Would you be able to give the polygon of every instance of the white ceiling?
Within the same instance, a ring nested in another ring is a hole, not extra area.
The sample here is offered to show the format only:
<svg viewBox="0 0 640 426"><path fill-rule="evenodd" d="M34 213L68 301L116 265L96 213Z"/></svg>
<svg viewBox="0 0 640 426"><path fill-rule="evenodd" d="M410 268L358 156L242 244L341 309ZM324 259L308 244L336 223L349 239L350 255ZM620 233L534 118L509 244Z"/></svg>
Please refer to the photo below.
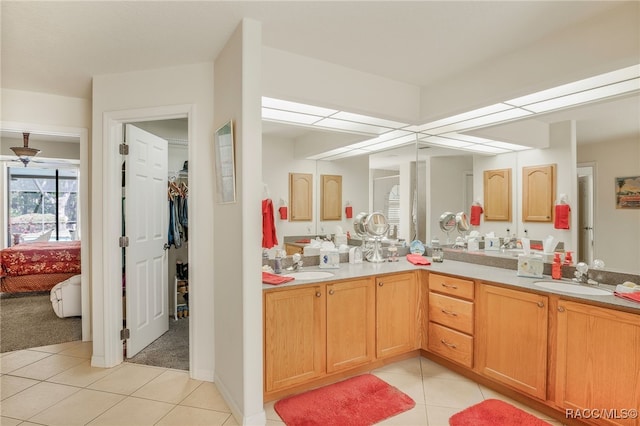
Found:
<svg viewBox="0 0 640 426"><path fill-rule="evenodd" d="M91 97L91 76L209 61L215 58L243 16L253 18L262 23L264 45L422 87L430 86L451 75L463 73L523 48L571 25L594 17L620 5L617 1L342 1L334 2L312 1L197 1L193 2L171 1L65 1L45 2L3 0L1 4L2 70L2 87L86 98ZM639 134L639 100L635 97L622 102L565 113L564 117L579 120L578 130L594 140L614 133ZM276 126L265 125L266 131L292 133L301 130L276 130ZM548 115L543 120L556 120L560 116Z"/></svg>

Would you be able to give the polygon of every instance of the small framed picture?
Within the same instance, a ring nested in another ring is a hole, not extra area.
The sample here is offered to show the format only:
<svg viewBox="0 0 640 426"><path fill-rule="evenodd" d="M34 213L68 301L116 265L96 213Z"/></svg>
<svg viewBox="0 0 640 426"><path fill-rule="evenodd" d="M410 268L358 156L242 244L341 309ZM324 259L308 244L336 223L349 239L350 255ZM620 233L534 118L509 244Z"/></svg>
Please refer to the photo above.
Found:
<svg viewBox="0 0 640 426"><path fill-rule="evenodd" d="M230 120L221 127L215 132L214 143L215 166L216 182L216 197L217 203L232 203L236 201L235 174L235 150L233 126L233 121Z"/></svg>
<svg viewBox="0 0 640 426"><path fill-rule="evenodd" d="M616 208L621 209L640 209L640 176L635 176L631 177L615 177L616 189Z"/></svg>

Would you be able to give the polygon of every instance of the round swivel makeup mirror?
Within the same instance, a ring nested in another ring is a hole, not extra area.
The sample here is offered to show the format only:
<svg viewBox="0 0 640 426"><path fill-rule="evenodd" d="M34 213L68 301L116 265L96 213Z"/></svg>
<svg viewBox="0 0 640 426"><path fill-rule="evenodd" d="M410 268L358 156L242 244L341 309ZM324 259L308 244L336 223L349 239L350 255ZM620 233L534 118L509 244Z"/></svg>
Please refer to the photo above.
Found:
<svg viewBox="0 0 640 426"><path fill-rule="evenodd" d="M375 212L368 214L363 212L358 214L354 220L354 230L358 236L361 236L363 240L363 250L365 258L370 262L384 262L385 260L382 256L381 240L387 233L389 229L389 225L386 216L380 212ZM372 244L366 244L367 241L374 243Z"/></svg>

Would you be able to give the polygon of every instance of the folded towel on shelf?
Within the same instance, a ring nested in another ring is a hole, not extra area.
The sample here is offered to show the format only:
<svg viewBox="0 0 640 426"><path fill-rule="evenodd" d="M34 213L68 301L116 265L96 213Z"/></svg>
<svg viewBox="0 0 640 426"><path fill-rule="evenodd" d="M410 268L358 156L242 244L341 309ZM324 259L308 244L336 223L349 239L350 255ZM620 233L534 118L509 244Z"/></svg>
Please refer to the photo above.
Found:
<svg viewBox="0 0 640 426"><path fill-rule="evenodd" d="M640 292L628 293L626 293L614 292L614 295L619 297L637 302L640 302Z"/></svg>
<svg viewBox="0 0 640 426"><path fill-rule="evenodd" d="M289 277L273 274L266 272L262 272L262 281L265 285L266 284L276 285L292 281L295 279L293 277Z"/></svg>
<svg viewBox="0 0 640 426"><path fill-rule="evenodd" d="M430 265L431 263L427 258L419 254L411 254L411 253L406 255L407 260L411 263L415 265Z"/></svg>

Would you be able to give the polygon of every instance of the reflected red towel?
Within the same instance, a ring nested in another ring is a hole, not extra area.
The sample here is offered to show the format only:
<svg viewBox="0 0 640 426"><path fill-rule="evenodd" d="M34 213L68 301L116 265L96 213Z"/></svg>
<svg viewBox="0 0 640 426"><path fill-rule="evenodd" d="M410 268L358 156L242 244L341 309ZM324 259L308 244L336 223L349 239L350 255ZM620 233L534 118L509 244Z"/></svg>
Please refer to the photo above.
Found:
<svg viewBox="0 0 640 426"><path fill-rule="evenodd" d="M480 217L483 212L482 206L478 205L473 205L471 206L470 219L470 224L473 226L479 226L480 224Z"/></svg>
<svg viewBox="0 0 640 426"><path fill-rule="evenodd" d="M614 295L623 298L637 302L640 302L640 292L626 293L624 293L614 292Z"/></svg>
<svg viewBox="0 0 640 426"><path fill-rule="evenodd" d="M554 229L569 229L570 206L567 204L559 204L555 206L555 210Z"/></svg>
<svg viewBox="0 0 640 426"><path fill-rule="evenodd" d="M406 257L409 262L415 265L430 265L431 263L427 258L421 255L417 254L407 254Z"/></svg>
<svg viewBox="0 0 640 426"><path fill-rule="evenodd" d="M310 243L310 239L301 239L294 242L297 243L302 243L300 244L304 243L306 244Z"/></svg>
<svg viewBox="0 0 640 426"><path fill-rule="evenodd" d="M262 282L266 284L276 285L292 281L295 279L292 277L287 277L266 272L262 272Z"/></svg>

